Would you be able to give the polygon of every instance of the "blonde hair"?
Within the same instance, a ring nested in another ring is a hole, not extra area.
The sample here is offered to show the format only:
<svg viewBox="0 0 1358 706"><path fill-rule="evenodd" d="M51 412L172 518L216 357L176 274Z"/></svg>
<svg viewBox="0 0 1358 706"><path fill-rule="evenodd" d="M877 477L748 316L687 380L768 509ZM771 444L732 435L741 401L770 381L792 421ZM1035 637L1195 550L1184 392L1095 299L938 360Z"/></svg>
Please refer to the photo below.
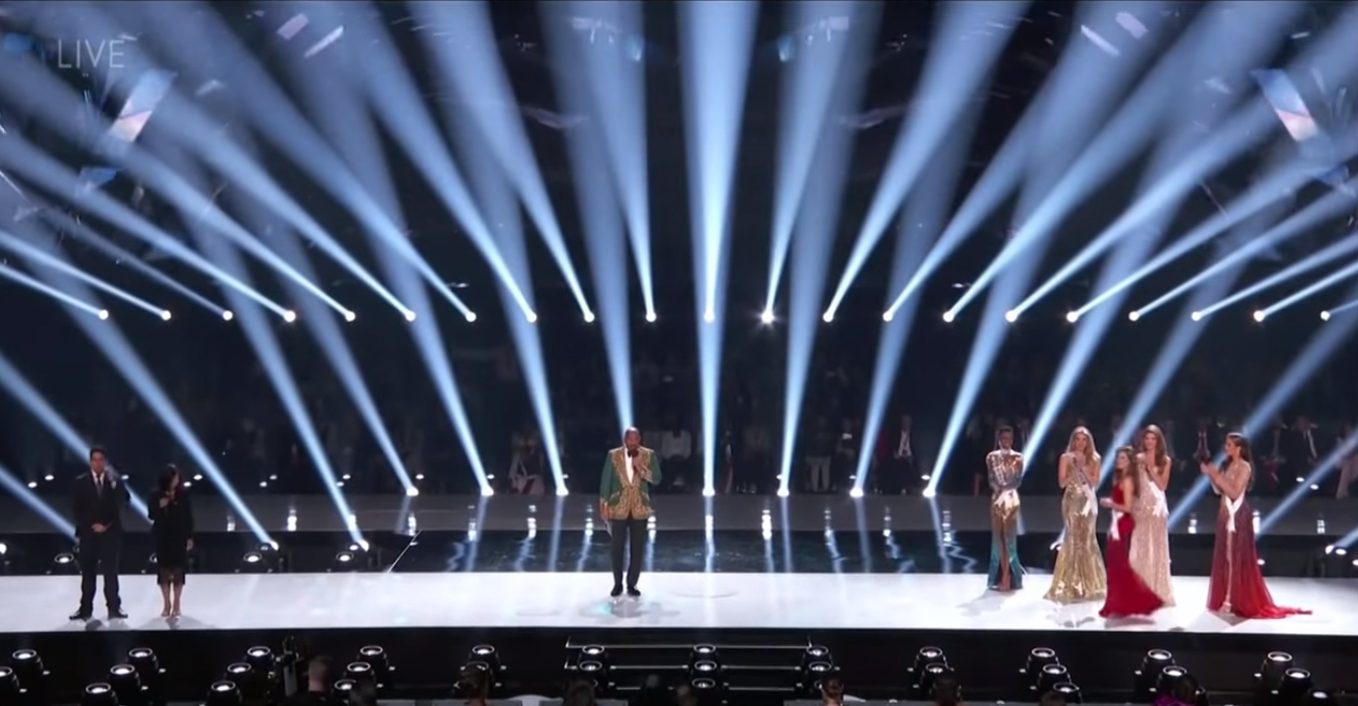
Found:
<svg viewBox="0 0 1358 706"><path fill-rule="evenodd" d="M1095 449L1095 443L1091 433L1087 427L1083 426L1077 426L1070 434L1066 451L1069 453L1075 453L1075 441L1078 436L1083 434L1087 440L1085 452L1086 462L1090 464L1096 465L1100 462L1101 458Z"/></svg>

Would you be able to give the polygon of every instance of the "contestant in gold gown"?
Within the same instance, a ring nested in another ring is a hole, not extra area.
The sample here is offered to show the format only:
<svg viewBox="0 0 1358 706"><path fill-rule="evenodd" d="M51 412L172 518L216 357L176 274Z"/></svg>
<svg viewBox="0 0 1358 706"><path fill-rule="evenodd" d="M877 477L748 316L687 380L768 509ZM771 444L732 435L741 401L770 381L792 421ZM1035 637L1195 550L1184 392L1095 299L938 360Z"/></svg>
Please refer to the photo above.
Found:
<svg viewBox="0 0 1358 706"><path fill-rule="evenodd" d="M1059 482L1063 490L1061 510L1065 528L1064 538L1060 546L1050 587L1044 598L1059 603L1071 603L1102 599L1106 592L1106 572L1095 535L1098 506L1095 491L1099 481L1100 461L1089 430L1082 426L1076 428L1070 436L1067 449L1059 461Z"/></svg>

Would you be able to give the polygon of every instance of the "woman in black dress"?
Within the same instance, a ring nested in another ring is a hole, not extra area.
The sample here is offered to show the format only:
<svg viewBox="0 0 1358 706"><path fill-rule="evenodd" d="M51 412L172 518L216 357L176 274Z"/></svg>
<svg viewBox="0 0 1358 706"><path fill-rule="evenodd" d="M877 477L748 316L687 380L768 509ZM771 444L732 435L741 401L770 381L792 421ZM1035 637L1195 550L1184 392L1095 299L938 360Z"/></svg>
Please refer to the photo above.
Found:
<svg viewBox="0 0 1358 706"><path fill-rule="evenodd" d="M158 581L164 601L162 616L168 618L181 616L180 603L189 551L193 545L192 537L194 525L191 503L181 484L181 474L175 466L167 465L159 480L159 486L148 504L149 518L153 524L152 531L155 542L158 571Z"/></svg>

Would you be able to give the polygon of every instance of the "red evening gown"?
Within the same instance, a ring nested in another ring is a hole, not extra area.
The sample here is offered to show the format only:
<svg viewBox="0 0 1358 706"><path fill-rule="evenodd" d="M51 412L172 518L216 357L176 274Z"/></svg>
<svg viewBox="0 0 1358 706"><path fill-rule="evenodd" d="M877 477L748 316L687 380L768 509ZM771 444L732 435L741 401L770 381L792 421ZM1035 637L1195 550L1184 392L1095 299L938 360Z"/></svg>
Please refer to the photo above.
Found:
<svg viewBox="0 0 1358 706"><path fill-rule="evenodd" d="M1106 552L1107 591L1106 600L1099 614L1104 618L1141 615L1148 615L1165 605L1160 598L1132 568L1129 559L1130 541L1135 528L1135 521L1130 513L1115 513L1114 527L1109 533ZM1121 488L1116 486L1113 491L1113 502L1119 505L1125 504Z"/></svg>
<svg viewBox="0 0 1358 706"><path fill-rule="evenodd" d="M1274 605L1259 568L1255 542L1252 511L1243 494L1238 500L1233 514L1226 498L1222 499L1216 531L1212 569L1209 586L1208 609L1214 611L1227 611L1241 617L1271 619L1300 614L1310 614L1309 610Z"/></svg>

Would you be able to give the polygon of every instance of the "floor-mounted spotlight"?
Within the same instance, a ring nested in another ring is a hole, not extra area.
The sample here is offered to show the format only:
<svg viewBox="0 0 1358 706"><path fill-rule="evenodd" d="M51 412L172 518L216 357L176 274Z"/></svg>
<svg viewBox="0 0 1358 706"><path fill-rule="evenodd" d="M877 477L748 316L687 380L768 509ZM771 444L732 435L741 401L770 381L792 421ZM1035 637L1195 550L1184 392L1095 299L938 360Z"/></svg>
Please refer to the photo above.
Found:
<svg viewBox="0 0 1358 706"><path fill-rule="evenodd" d="M42 659L36 650L24 648L12 653L10 665L22 689L30 694L30 702L41 704L46 703L46 697L51 674L45 667Z"/></svg>
<svg viewBox="0 0 1358 706"><path fill-rule="evenodd" d="M1281 687L1285 673L1293 667L1294 660L1291 654L1279 651L1274 651L1267 654L1258 671L1253 675L1254 697L1254 703L1261 706L1271 706L1275 695Z"/></svg>
<svg viewBox="0 0 1358 706"><path fill-rule="evenodd" d="M336 553L329 571L333 572L360 571L363 569L361 558L359 554L347 549L343 549Z"/></svg>
<svg viewBox="0 0 1358 706"><path fill-rule="evenodd" d="M586 645L580 649L570 671L574 678L586 680L594 684L596 695L601 696L611 692L613 685L609 677L610 669L610 657L606 649L599 645Z"/></svg>
<svg viewBox="0 0 1358 706"><path fill-rule="evenodd" d="M1082 696L1079 687L1072 683L1067 682L1054 685L1052 691L1062 696L1066 704L1078 704L1082 703Z"/></svg>
<svg viewBox="0 0 1358 706"><path fill-rule="evenodd" d="M822 692L822 682L839 672L829 648L822 645L810 645L804 651L800 668L797 690L804 696L811 698L819 697Z"/></svg>
<svg viewBox="0 0 1358 706"><path fill-rule="evenodd" d="M79 573L78 563L74 554L67 552L62 552L54 556L50 567L48 571L48 575L75 575Z"/></svg>
<svg viewBox="0 0 1358 706"><path fill-rule="evenodd" d="M472 647L467 657L465 667L471 667L475 665L484 665L486 670L490 672L491 677L492 691L499 688L505 668L500 659L498 651L492 644L479 644Z"/></svg>
<svg viewBox="0 0 1358 706"><path fill-rule="evenodd" d="M242 702L241 694L235 683L228 681L217 681L210 686L203 706L241 706Z"/></svg>
<svg viewBox="0 0 1358 706"><path fill-rule="evenodd" d="M20 685L17 676L12 668L7 666L0 666L0 703L13 704L21 703L26 694Z"/></svg>
<svg viewBox="0 0 1358 706"><path fill-rule="evenodd" d="M357 661L366 663L371 666L374 678L379 689L389 688L393 681L395 667L391 662L388 654L384 648L375 644L361 647L357 655Z"/></svg>
<svg viewBox="0 0 1358 706"><path fill-rule="evenodd" d="M918 650L911 666L906 670L912 693L912 698L916 700L927 700L931 698L928 688L930 685L925 683L927 666L934 664L948 666L948 660L942 649L934 646L925 646Z"/></svg>
<svg viewBox="0 0 1358 706"><path fill-rule="evenodd" d="M689 661L688 674L690 687L697 697L701 705L721 703L726 690L725 678L718 650L713 644L699 644L692 648Z"/></svg>
<svg viewBox="0 0 1358 706"><path fill-rule="evenodd" d="M140 682L147 691L147 699L150 703L157 704L163 703L161 687L165 679L166 670L158 664L158 660L153 650L147 647L137 647L129 650L127 662L136 670Z"/></svg>
<svg viewBox="0 0 1358 706"><path fill-rule="evenodd" d="M108 682L112 687L120 706L140 706L148 702L148 691L141 682L139 675L135 667L129 664L120 664L112 667L109 672Z"/></svg>
<svg viewBox="0 0 1358 706"><path fill-rule="evenodd" d="M1044 647L1031 648L1024 667L1019 672L1024 695L1030 700L1036 701L1038 696L1045 693L1046 689L1039 691L1038 689L1043 679L1043 669L1049 666L1059 666L1060 662L1054 649ZM1058 679L1054 681L1049 681L1048 685L1061 681L1067 681L1067 679Z"/></svg>
<svg viewBox="0 0 1358 706"><path fill-rule="evenodd" d="M259 574L272 573L267 560L263 553L256 550L252 550L243 554L236 572L246 574Z"/></svg>
<svg viewBox="0 0 1358 706"><path fill-rule="evenodd" d="M1143 657L1142 663L1133 673L1134 692L1132 697L1134 701L1153 701L1158 689L1164 668L1176 665L1171 652L1159 648L1149 650Z"/></svg>
<svg viewBox="0 0 1358 706"><path fill-rule="evenodd" d="M110 684L102 682L87 685L83 691L81 701L81 706L119 706L118 698Z"/></svg>

